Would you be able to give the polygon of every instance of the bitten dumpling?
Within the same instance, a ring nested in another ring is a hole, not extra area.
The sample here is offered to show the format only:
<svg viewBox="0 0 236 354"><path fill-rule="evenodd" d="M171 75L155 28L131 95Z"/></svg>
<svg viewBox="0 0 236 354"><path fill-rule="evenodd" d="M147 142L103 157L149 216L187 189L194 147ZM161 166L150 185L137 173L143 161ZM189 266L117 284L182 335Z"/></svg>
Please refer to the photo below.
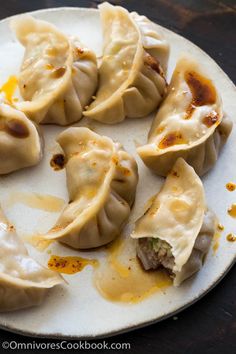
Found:
<svg viewBox="0 0 236 354"><path fill-rule="evenodd" d="M133 202L134 202L138 177L137 165L134 159L123 149L119 143L114 143L110 138L96 134L87 128L80 128L74 127L68 129L60 134L57 140L65 153L67 184L70 199L69 203L63 211L56 224L43 238L54 239L67 244L72 247L78 249L86 249L105 245L119 235L129 216Z"/></svg>
<svg viewBox="0 0 236 354"><path fill-rule="evenodd" d="M81 119L84 107L89 103L97 85L97 67L95 54L91 51L83 46L77 38L69 38L62 33L54 26L47 22L35 19L28 15L18 17L11 22L11 27L14 31L18 39L25 48L25 53L19 76L19 88L24 101L16 104L17 108L25 112L30 118L38 123L49 123L61 125L67 125L75 122Z"/></svg>
<svg viewBox="0 0 236 354"><path fill-rule="evenodd" d="M63 278L57 273L48 269L43 267L30 257L22 241L17 235L13 226L8 223L0 208L0 311L11 311L38 305L42 302L48 290L57 285L63 283Z"/></svg>
<svg viewBox="0 0 236 354"><path fill-rule="evenodd" d="M103 56L101 65L99 69L99 86L96 94L96 98L84 113L85 116L106 123L112 124L122 121L126 117L135 118L144 117L153 111L160 103L166 92L166 88L165 71L167 67L169 52L169 47L167 43L156 30L155 25L144 16L140 16L136 13L130 13L122 7L112 5L107 3L104 3L99 6L103 30Z"/></svg>
<svg viewBox="0 0 236 354"><path fill-rule="evenodd" d="M167 96L160 108L154 120L149 133L147 145L141 146L137 150L144 163L159 175L165 176L170 171L178 157L184 158L195 170L197 174L201 176L210 170L217 160L220 149L225 143L232 129L232 122L223 112L221 98L214 84L203 71L198 63L190 57L187 56L180 59L177 64L172 77Z"/></svg>
<svg viewBox="0 0 236 354"><path fill-rule="evenodd" d="M187 164L182 158L179 158L168 176L161 190L153 199L150 207L141 218L137 220L134 231L131 236L138 240L137 251L137 255L141 261L145 270L163 267L167 269L174 278L174 285L177 286L198 271L202 265L209 248L216 229L216 218L213 212L207 209L203 186L201 181L192 167Z"/></svg>
<svg viewBox="0 0 236 354"><path fill-rule="evenodd" d="M23 112L21 112L8 105L2 103L0 106L0 174L5 174L27 167L35 165L41 160L42 154L42 139L38 129L35 124L28 119Z"/></svg>

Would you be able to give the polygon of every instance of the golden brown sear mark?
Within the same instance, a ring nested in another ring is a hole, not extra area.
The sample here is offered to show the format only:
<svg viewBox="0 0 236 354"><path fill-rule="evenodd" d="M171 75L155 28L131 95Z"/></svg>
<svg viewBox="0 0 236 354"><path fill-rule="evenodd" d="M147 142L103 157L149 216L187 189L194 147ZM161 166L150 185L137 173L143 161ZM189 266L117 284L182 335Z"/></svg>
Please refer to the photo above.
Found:
<svg viewBox="0 0 236 354"><path fill-rule="evenodd" d="M150 54L146 53L144 59L144 64L148 66L155 71L160 75L163 77L164 77L164 73L162 69L158 60L152 56Z"/></svg>
<svg viewBox="0 0 236 354"><path fill-rule="evenodd" d="M62 154L55 154L50 161L50 166L56 171L62 170L64 168L65 164L65 156Z"/></svg>
<svg viewBox="0 0 236 354"><path fill-rule="evenodd" d="M187 72L186 75L186 81L191 91L194 105L198 106L202 106L208 104L214 104L216 100L216 91L211 81L211 80L208 79L195 72Z"/></svg>
<svg viewBox="0 0 236 354"><path fill-rule="evenodd" d="M60 78L64 75L66 71L66 67L64 66L57 68L56 69L52 71L51 76L52 74L53 78L57 78L56 79Z"/></svg>
<svg viewBox="0 0 236 354"><path fill-rule="evenodd" d="M210 114L204 117L202 121L203 123L204 124L209 128L215 124L218 123L219 119L219 117L217 113L215 112L211 112Z"/></svg>
<svg viewBox="0 0 236 354"><path fill-rule="evenodd" d="M76 55L79 57L83 56L84 52L84 49L79 47L76 47L75 50Z"/></svg>
<svg viewBox="0 0 236 354"><path fill-rule="evenodd" d="M5 122L5 131L10 135L11 135L16 138L27 138L30 134L29 130L25 123L17 119L12 119Z"/></svg>
<svg viewBox="0 0 236 354"><path fill-rule="evenodd" d="M118 171L123 175L126 176L130 176L132 174L130 170L131 169L129 169L124 166L118 164L117 167Z"/></svg>
<svg viewBox="0 0 236 354"><path fill-rule="evenodd" d="M48 63L45 65L45 69L48 70L53 70L54 69L54 65L50 64L52 63Z"/></svg>
<svg viewBox="0 0 236 354"><path fill-rule="evenodd" d="M182 132L170 132L172 133L168 133L160 142L158 146L160 149L164 149L175 145L186 144L186 141L183 137L181 133Z"/></svg>
<svg viewBox="0 0 236 354"><path fill-rule="evenodd" d="M174 170L170 173L175 177L179 177L179 173L178 175L177 171Z"/></svg>
<svg viewBox="0 0 236 354"><path fill-rule="evenodd" d="M186 115L185 119L190 119L195 107L200 106L211 104L214 104L216 100L216 91L211 81L211 80L208 79L193 71L194 72L187 72L185 75L185 79L190 89L192 96L192 101L186 111Z"/></svg>

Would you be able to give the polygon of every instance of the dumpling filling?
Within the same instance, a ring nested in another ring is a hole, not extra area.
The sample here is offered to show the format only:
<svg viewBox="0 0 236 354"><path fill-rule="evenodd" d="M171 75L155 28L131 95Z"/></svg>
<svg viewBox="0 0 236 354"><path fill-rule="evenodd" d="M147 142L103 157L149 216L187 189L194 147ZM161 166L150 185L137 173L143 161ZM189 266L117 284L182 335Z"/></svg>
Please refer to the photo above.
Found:
<svg viewBox="0 0 236 354"><path fill-rule="evenodd" d="M141 262L145 270L156 269L160 267L164 267L172 273L174 265L174 258L172 254L172 249L170 245L165 241L158 238L146 237L148 238L141 238L138 240L137 251L137 255Z"/></svg>

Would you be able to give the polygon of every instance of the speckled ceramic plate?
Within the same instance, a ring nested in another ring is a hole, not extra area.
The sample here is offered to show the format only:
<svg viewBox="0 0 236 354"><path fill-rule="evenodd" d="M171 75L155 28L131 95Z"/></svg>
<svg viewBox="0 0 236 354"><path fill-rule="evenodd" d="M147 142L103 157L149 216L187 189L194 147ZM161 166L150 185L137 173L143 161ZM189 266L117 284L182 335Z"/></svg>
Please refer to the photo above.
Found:
<svg viewBox="0 0 236 354"><path fill-rule="evenodd" d="M235 127L214 168L203 180L209 206L215 211L225 228L219 241L219 247L216 253L211 250L201 271L194 277L186 282L179 288L169 287L164 291L157 292L137 304L130 304L109 301L102 297L93 284L93 267L87 267L80 273L64 276L69 284L53 289L40 307L0 315L0 327L13 331L34 336L65 338L94 338L112 335L159 321L170 316L195 302L220 281L235 261L236 243L229 243L226 239L227 233L235 231L236 221L227 215L227 209L236 199L236 193L229 193L224 185L231 180L235 180L236 152L235 146L236 138ZM54 172L48 163L53 153L57 151L55 136L63 129L55 126L47 126L43 128L45 139L45 155L43 160L38 166L15 173L9 176L0 178L0 189L1 203L6 214L21 236L47 231L55 222L59 214L33 208L28 205L12 202L12 196L23 192L44 195L49 194L67 201L67 194L64 171ZM104 134L122 142L127 150L135 156L139 165L140 179L137 192L137 198L130 222L125 231L127 235L132 226L132 221L141 213L144 201L159 190L163 180L153 175L142 163L135 151L135 142L144 143L153 116L143 119L129 119L115 126L107 126L93 122L92 125L96 132ZM79 35L82 41L100 56L102 39L98 10L75 8L59 8L36 11L33 16L53 23L66 33ZM235 88L231 81L209 56L189 41L170 31L157 25L157 29L162 31L171 45L171 53L169 67L169 78L180 52L189 52L205 66L222 94L225 111L235 120L236 114L236 95ZM0 86L12 74L18 73L24 49L15 40L8 27L9 18L0 22ZM87 258L96 258L102 262L105 256L103 250L90 252L76 252L60 245L51 246L53 254L64 255L81 255ZM46 266L49 254L34 250L30 245L29 252ZM87 120L82 120L79 125L87 125Z"/></svg>

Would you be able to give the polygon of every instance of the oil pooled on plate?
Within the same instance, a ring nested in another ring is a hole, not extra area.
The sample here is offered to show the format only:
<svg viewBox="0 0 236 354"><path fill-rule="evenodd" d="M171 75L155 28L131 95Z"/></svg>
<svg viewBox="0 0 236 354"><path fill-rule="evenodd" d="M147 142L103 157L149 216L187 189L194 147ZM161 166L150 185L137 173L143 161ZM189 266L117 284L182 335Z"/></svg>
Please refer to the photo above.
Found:
<svg viewBox="0 0 236 354"><path fill-rule="evenodd" d="M55 255L52 255L49 260L48 263L48 268L55 271L66 274L74 274L83 270L86 266L90 265L94 267L98 267L99 263L96 259L88 259L76 256L68 256L64 257Z"/></svg>
<svg viewBox="0 0 236 354"><path fill-rule="evenodd" d="M105 259L95 271L94 276L94 283L97 289L103 297L111 301L116 301L130 303L136 303L141 301L153 294L160 291L164 291L168 287L172 285L172 281L168 274L164 270L160 270L148 272L143 270L136 256L135 251L136 244L133 239L121 237L111 245L107 247L107 254Z"/></svg>
<svg viewBox="0 0 236 354"><path fill-rule="evenodd" d="M35 193L22 192L18 191L15 191L11 193L10 194L6 201L6 207L9 208L18 203L23 204L31 208L38 209L48 212L60 212L62 209L64 205L65 201L62 199L58 197L50 195L46 195Z"/></svg>

